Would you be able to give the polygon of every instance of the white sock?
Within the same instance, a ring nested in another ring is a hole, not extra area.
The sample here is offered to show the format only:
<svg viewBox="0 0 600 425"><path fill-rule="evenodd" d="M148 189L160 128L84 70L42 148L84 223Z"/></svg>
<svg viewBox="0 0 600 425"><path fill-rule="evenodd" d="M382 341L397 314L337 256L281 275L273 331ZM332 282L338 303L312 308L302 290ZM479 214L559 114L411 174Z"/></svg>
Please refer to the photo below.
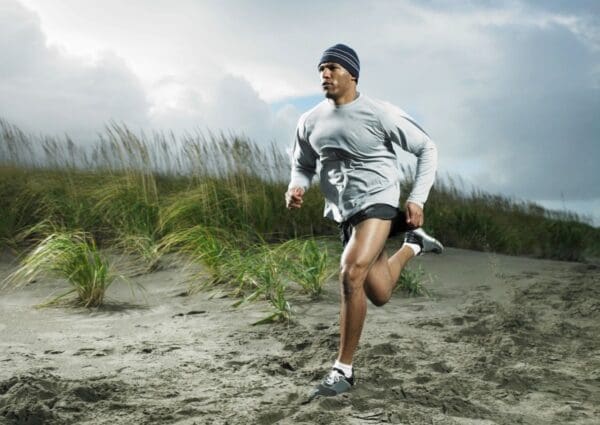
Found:
<svg viewBox="0 0 600 425"><path fill-rule="evenodd" d="M403 245L403 246L407 246L411 248L413 251L415 256L417 256L421 251L421 247L417 244L405 242Z"/></svg>
<svg viewBox="0 0 600 425"><path fill-rule="evenodd" d="M332 367L342 371L346 377L347 378L348 378L352 377L353 371L352 365L345 364L340 362L337 359Z"/></svg>

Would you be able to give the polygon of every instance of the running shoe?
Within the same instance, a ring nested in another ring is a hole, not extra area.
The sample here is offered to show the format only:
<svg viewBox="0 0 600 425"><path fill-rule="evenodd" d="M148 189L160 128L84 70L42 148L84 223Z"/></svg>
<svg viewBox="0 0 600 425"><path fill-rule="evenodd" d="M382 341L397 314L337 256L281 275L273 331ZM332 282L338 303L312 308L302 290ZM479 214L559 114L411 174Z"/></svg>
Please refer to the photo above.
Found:
<svg viewBox="0 0 600 425"><path fill-rule="evenodd" d="M405 234L404 241L406 243L413 243L419 245L421 248L419 255L426 253L431 252L438 254L442 253L444 248L442 244L436 239L429 235L421 228L416 229L407 231Z"/></svg>
<svg viewBox="0 0 600 425"><path fill-rule="evenodd" d="M346 377L342 371L334 367L329 374L325 378L311 393L309 397L309 401L319 396L326 397L330 397L335 396L350 390L354 384L354 376Z"/></svg>

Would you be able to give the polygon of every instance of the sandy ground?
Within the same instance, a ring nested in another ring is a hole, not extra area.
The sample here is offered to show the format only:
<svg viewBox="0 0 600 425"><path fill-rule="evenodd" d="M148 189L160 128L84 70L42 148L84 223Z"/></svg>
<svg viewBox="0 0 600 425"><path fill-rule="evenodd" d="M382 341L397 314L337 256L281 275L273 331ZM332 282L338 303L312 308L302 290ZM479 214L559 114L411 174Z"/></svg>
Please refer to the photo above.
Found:
<svg viewBox="0 0 600 425"><path fill-rule="evenodd" d="M312 301L302 295L293 297L295 322L288 325L250 326L264 316L269 307L264 302L233 309L232 300L205 293L181 297L187 274L175 263L167 264L163 270L132 279L146 287L145 298L132 296L126 286L116 284L109 292L110 303L104 309L33 308L50 294L65 287L64 282L45 280L0 295L0 424L445 424L600 424L600 268L593 265L540 260L448 249L442 256L423 256L414 261L425 269L431 297L408 298L399 292L383 309L369 305L367 321L355 363L357 383L351 394L305 403L309 390L323 377L334 358L339 337L337 323L339 297L336 282L331 280L322 301ZM0 264L0 279L13 268L6 257Z"/></svg>

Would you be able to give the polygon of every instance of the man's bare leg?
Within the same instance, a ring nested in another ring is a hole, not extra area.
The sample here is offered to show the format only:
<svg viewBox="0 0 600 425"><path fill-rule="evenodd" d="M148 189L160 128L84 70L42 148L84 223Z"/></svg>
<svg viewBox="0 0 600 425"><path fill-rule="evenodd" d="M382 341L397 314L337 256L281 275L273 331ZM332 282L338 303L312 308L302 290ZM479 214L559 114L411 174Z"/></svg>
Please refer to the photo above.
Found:
<svg viewBox="0 0 600 425"><path fill-rule="evenodd" d="M411 230L405 234L405 244L389 259L384 250L385 243L389 235L391 221L374 218L364 221L354 227L351 238L342 255L340 279L342 296L340 318L340 344L338 357L327 377L314 389L310 396L310 400L318 396L335 396L350 390L354 383L354 375L352 365L352 359L360 338L366 314L366 297L368 296L375 305L382 305L389 301L394 287L403 268L410 259L421 252L429 252L442 253L443 245L420 229Z"/></svg>
<svg viewBox="0 0 600 425"><path fill-rule="evenodd" d="M368 272L364 287L367 297L377 306L381 306L385 304L390 300L394 288L400 276L402 270L405 266L415 255L413 249L405 245L390 257L388 258L387 254L384 249Z"/></svg>
<svg viewBox="0 0 600 425"><path fill-rule="evenodd" d="M341 285L340 339L340 344L338 361L348 365L352 365L352 359L360 338L366 314L366 308L365 281L371 268L382 252L390 230L391 221L372 218L360 223L354 228L352 236L342 255L340 279Z"/></svg>

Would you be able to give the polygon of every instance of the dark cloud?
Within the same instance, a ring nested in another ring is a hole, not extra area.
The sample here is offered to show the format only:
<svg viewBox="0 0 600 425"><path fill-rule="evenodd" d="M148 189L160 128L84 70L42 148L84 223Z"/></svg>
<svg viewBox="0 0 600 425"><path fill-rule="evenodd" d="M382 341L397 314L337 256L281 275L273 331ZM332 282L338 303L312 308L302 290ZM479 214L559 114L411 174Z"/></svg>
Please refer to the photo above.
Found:
<svg viewBox="0 0 600 425"><path fill-rule="evenodd" d="M600 15L600 3L596 0L523 0L519 1L511 0L468 0L459 2L455 1L441 0L421 0L412 2L422 7L426 7L433 10L460 11L464 12L476 9L494 9L514 7L524 7L547 12L570 13L574 13L590 15Z"/></svg>
<svg viewBox="0 0 600 425"><path fill-rule="evenodd" d="M563 13L571 13L582 14L587 17L596 19L600 18L600 3L596 0L546 0L542 1L536 0L524 0L523 3L534 9Z"/></svg>
<svg viewBox="0 0 600 425"><path fill-rule="evenodd" d="M85 64L81 59L71 58L56 48L47 46L37 15L13 1L2 1L0 11L0 116L28 131L50 134L68 133L75 138L88 139L113 119L136 127L147 126L147 101L141 84L121 59L108 52L92 64Z"/></svg>
<svg viewBox="0 0 600 425"><path fill-rule="evenodd" d="M362 83L373 95L392 101L415 116L439 144L441 171L461 175L478 187L490 191L528 199L590 200L600 198L600 172L596 163L600 155L600 53L597 36L599 27L590 24L594 18L586 14L579 15L576 6L566 15L557 10L544 11L543 7L514 2L488 4L477 2L430 2L425 9L411 10L423 19L418 26L410 13L403 14L404 28L386 38L387 43L376 49L362 49L363 64Z"/></svg>
<svg viewBox="0 0 600 425"><path fill-rule="evenodd" d="M485 162L487 170L478 177L479 182L494 190L535 199L556 199L563 196L567 199L590 199L600 197L600 170L597 165L600 151L600 89L594 71L599 62L598 53L582 44L573 33L557 24L543 27L528 27L516 26L496 31L495 38L503 57L493 87L482 96L471 101L464 117L469 132L468 143L463 144L463 152L476 160Z"/></svg>

